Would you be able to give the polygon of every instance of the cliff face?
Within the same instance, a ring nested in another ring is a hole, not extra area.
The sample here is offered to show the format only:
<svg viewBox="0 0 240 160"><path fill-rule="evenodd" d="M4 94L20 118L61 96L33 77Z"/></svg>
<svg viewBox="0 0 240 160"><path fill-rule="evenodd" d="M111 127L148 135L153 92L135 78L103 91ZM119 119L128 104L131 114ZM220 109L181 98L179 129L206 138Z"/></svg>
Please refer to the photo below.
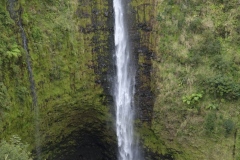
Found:
<svg viewBox="0 0 240 160"><path fill-rule="evenodd" d="M138 108L138 117L140 121L136 122L144 149L151 152L146 152L146 159L239 159L239 139L238 122L239 120L237 104L239 103L239 66L239 1L210 1L206 3L198 1L189 2L181 1L164 1L131 1L133 18L132 35L133 48L138 64L136 95L136 101Z"/></svg>
<svg viewBox="0 0 240 160"><path fill-rule="evenodd" d="M116 159L116 144L111 115L113 110L111 92L112 77L114 69L112 54L114 49L113 38L113 18L112 1L103 0L85 1L76 0L69 2L59 1L39 1L27 2L23 0L6 0L1 2L1 22L0 26L4 31L1 35L2 40L1 47L1 95L4 100L1 104L1 133L0 138L8 139L11 134L18 134L24 141L30 143L30 150L35 150L36 121L39 125L40 136L38 138L41 146L42 158L57 159L73 159L77 157L87 157L91 159L104 157L110 159ZM154 18L151 11L154 7L153 1L132 1L129 5L129 22L130 36L132 43L132 52L135 57L137 69L136 100L138 111L137 116L142 123L150 124L153 112L153 95L151 91L151 60L154 48L154 39L152 35L152 22ZM24 30L25 35L27 48L26 48L21 34Z"/></svg>
<svg viewBox="0 0 240 160"><path fill-rule="evenodd" d="M155 102L151 130L152 135L152 140L148 139L149 145L155 151L161 153L171 153L175 159L231 159L239 159L239 117L238 113L239 95L239 44L239 1L180 1L163 1L157 1L156 9L157 13L155 26L157 27L157 40L158 44L156 54L153 60L153 65L152 80L154 83Z"/></svg>
<svg viewBox="0 0 240 160"><path fill-rule="evenodd" d="M156 87L154 80L155 73L153 71L153 63L157 53L157 41L158 37L157 32L156 9L156 4L157 4L155 0L146 0L138 1L132 0L129 11L129 25L130 35L132 46L132 51L135 57L136 61L137 72L136 77L136 90L135 94L136 114L136 130L139 135L140 139L140 144L142 148L144 159L169 159L169 160L173 159L172 155L170 150L166 149L164 142L161 138L156 135L152 129L153 118L155 114L154 111L155 96L154 92Z"/></svg>
<svg viewBox="0 0 240 160"><path fill-rule="evenodd" d="M42 158L55 159L116 159L116 139L112 121L112 108L111 86L114 67L112 55L114 51L113 36L113 13L111 0L75 0L66 2L61 0L54 1L48 0L37 1L13 0L2 0L0 4L0 40L0 101L0 139L7 139L14 134L18 134L24 141L30 144L29 150L35 150L35 143L40 143ZM239 27L239 1L210 1L206 3L197 1L133 0L126 2L127 12L129 19L128 23L131 43L131 50L135 59L137 68L135 101L137 109L136 118L136 130L140 136L140 140L146 159L239 159L239 111L238 107L240 91L239 83ZM39 142L35 141L37 129L39 132ZM23 41L23 30L27 41ZM26 51L25 43L28 47Z"/></svg>
<svg viewBox="0 0 240 160"><path fill-rule="evenodd" d="M108 98L102 88L108 88L106 79L111 63L109 62L111 51L108 43L111 42L112 28L110 24L112 11L109 7L112 2L103 0L93 1L73 1L69 2L61 1L35 1L27 2L23 0L17 1L1 1L1 27L3 32L1 34L1 77L0 81L1 85L1 105L1 138L7 138L12 134L18 134L24 141L29 143L31 149L34 149L35 142L34 137L36 125L36 114L34 109L30 85L29 76L27 69L26 54L22 40L21 29L17 23L21 20L26 35L31 66L39 110L39 124L40 140L42 148L42 158L59 159L70 159L78 157L86 157L90 159L105 157L108 159L115 159L116 155L115 150L115 134L113 130L109 110ZM9 17L14 13L17 18ZM10 3L12 3L10 11Z"/></svg>
<svg viewBox="0 0 240 160"><path fill-rule="evenodd" d="M12 133L17 134L25 141L31 144L29 148L34 150L35 138L36 118L39 124L40 139L43 158L57 159L66 159L66 157L85 157L94 155L99 157L103 156L110 159L115 159L116 151L115 133L112 128L111 108L112 110L111 85L114 68L112 56L113 50L113 18L112 1L101 0L89 1L73 1L69 2L57 1L41 1L27 2L22 0L1 1L2 28L7 31L1 34L3 41L1 48L1 83L4 102L2 108L1 138L8 138ZM154 7L153 1L132 1L129 5L129 22L130 36L132 43L132 52L135 56L137 69L136 102L138 109L137 117L144 123L151 124L153 106L153 95L151 91L151 60L154 48L154 39L152 35L152 22L154 18L151 11ZM24 48L24 43L20 34L24 31L28 49ZM112 148L110 153L106 152L105 148ZM29 66L32 72L31 76L28 71ZM36 105L39 110L37 114L35 109ZM29 58L30 65L26 64ZM37 103L33 104L35 98ZM18 26L20 21L22 26ZM32 92L36 93L35 97Z"/></svg>
<svg viewBox="0 0 240 160"><path fill-rule="evenodd" d="M130 33L132 45L133 52L136 57L137 70L136 83L136 105L138 109L138 115L139 119L143 122L151 123L153 107L153 94L151 90L151 74L152 64L151 60L153 56L154 52L154 46L155 40L153 34L153 30L154 12L151 11L154 9L154 0L144 1L136 1L132 0L131 3L131 21L134 23L130 23Z"/></svg>

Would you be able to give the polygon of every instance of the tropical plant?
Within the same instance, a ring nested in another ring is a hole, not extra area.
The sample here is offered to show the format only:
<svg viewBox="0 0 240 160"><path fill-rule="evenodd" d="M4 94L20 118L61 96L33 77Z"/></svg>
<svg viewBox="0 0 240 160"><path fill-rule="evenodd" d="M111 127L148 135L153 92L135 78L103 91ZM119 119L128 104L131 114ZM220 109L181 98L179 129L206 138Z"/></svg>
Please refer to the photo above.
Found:
<svg viewBox="0 0 240 160"><path fill-rule="evenodd" d="M13 57L14 58L19 58L17 57L21 56L21 51L19 49L17 44L16 43L12 45L10 51L9 49L6 53L7 58L9 58L9 59Z"/></svg>
<svg viewBox="0 0 240 160"><path fill-rule="evenodd" d="M205 108L209 110L218 110L218 106L214 104L210 104L205 107Z"/></svg>
<svg viewBox="0 0 240 160"><path fill-rule="evenodd" d="M182 99L182 101L193 108L195 104L199 102L199 100L203 97L203 93L194 93L192 94L187 96L183 96Z"/></svg>
<svg viewBox="0 0 240 160"><path fill-rule="evenodd" d="M27 144L23 144L20 137L16 135L14 135L10 138L10 142L8 142L4 140L1 141L0 146L0 160L32 160L30 152L27 151L28 146Z"/></svg>

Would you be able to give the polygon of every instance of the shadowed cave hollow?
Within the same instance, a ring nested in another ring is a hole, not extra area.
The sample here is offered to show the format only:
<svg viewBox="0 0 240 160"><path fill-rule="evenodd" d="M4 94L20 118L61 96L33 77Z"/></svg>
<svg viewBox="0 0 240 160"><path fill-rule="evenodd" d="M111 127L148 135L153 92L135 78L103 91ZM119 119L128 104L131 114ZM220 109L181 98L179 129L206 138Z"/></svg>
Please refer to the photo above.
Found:
<svg viewBox="0 0 240 160"><path fill-rule="evenodd" d="M45 152L50 151L48 150L54 151L51 156L48 157L48 159L57 160L113 160L117 159L117 149L116 138L114 132L111 130L106 130L104 126L102 126L102 128L95 129L91 128L91 125L87 126L86 127L86 128L72 133L67 137L62 138L62 139L63 140L58 143L51 144L47 144L45 148L43 148L43 152ZM108 135L105 134L110 134Z"/></svg>

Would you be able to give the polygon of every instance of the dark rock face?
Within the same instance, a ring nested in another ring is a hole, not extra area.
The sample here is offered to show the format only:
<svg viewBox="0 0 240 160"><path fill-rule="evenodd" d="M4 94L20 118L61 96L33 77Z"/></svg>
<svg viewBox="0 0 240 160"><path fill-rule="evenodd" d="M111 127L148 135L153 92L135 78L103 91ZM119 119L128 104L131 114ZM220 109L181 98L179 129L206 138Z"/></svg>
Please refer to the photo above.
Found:
<svg viewBox="0 0 240 160"><path fill-rule="evenodd" d="M110 0L106 1L100 1L96 2L80 1L79 3L81 4L77 11L77 16L81 19L87 19L85 18L91 19L91 23L84 25L79 27L79 31L89 36L90 38L87 37L86 41L88 41L87 48L92 49L88 51L91 52L93 57L93 62L91 67L93 68L96 75L96 83L101 85L103 87L105 95L107 98L107 106L112 104L111 88L112 82L112 77L114 70L113 51L114 53L114 32L113 25L114 27L113 20L114 16L113 15L113 2ZM88 6L89 4L91 7L87 13L85 6ZM104 9L98 8L100 3Z"/></svg>
<svg viewBox="0 0 240 160"><path fill-rule="evenodd" d="M156 36L153 30L154 14L154 8L155 0L131 0L131 6L128 11L129 15L129 19L130 39L132 47L131 49L136 61L137 72L136 74L135 99L135 103L137 112L136 115L136 119L140 120L140 122L136 128L142 128L147 127L144 129L150 129L151 127L153 115L153 110L155 98L152 87L153 83L151 78L152 76L152 59L154 58L155 46L155 42ZM150 149L144 145L144 139L147 137L140 137L140 143L142 150L144 159L149 160L155 159L168 160L173 160L172 155L170 154L162 155L155 153Z"/></svg>
<svg viewBox="0 0 240 160"><path fill-rule="evenodd" d="M130 10L129 20L130 36L130 40L132 44L132 51L136 60L137 73L136 74L136 85L135 102L137 109L137 117L143 122L147 122L149 125L151 122L153 111L154 96L151 90L151 74L152 64L151 60L154 53L153 49L153 44L151 44L152 33L151 32L152 28L151 24L151 20L153 12L152 13L153 6L144 2L138 2L132 1L132 7L128 10ZM141 16L146 18L140 18Z"/></svg>
<svg viewBox="0 0 240 160"><path fill-rule="evenodd" d="M136 87L137 85L136 94L136 100L139 112L139 118L140 118L142 122L147 122L149 125L151 122L153 111L153 106L154 98L153 94L151 90L151 71L152 67L151 60L152 51L150 51L147 47L143 46L141 47L140 45L140 49L137 51L138 55L144 57L144 62L140 62L138 65L137 78L136 76L137 80Z"/></svg>

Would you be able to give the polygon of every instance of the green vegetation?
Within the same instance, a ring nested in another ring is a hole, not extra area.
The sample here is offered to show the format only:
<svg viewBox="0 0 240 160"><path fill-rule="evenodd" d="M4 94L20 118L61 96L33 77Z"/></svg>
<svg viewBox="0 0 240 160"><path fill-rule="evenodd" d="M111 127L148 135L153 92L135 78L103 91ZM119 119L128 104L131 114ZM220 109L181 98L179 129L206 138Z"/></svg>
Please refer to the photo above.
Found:
<svg viewBox="0 0 240 160"><path fill-rule="evenodd" d="M224 98L228 100L235 100L239 98L240 96L240 84L235 82L231 79L222 75L217 75L214 77L212 77L208 79L206 79L206 81L204 84L205 90L211 94L215 96L215 98Z"/></svg>
<svg viewBox="0 0 240 160"><path fill-rule="evenodd" d="M21 142L21 138L15 135L14 135L10 138L10 142L8 142L4 140L1 141L0 146L0 159L3 160L32 160L30 152L28 150L28 145Z"/></svg>
<svg viewBox="0 0 240 160"><path fill-rule="evenodd" d="M194 108L194 104L195 106L198 101L199 103L199 101L203 96L203 94L201 93L194 93L188 96L184 96L182 97L182 101L188 105L189 105Z"/></svg>
<svg viewBox="0 0 240 160"><path fill-rule="evenodd" d="M225 121L224 119L223 125L225 130L225 134L228 135L233 131L235 126L234 122L230 119L226 119Z"/></svg>
<svg viewBox="0 0 240 160"><path fill-rule="evenodd" d="M138 28L141 47L149 48L149 53L139 53L139 74L144 75L146 65L153 63L150 84L150 77L144 76L140 77L140 81L144 83L143 88L152 87L155 97L152 119L148 125L144 123L138 127L145 149L161 155L171 154L176 160L207 159L212 160L222 159L226 160L239 159L240 155L239 109L240 83L240 6L238 0L225 1L219 0L212 0L204 2L199 0L185 1L164 0L158 1L132 0L131 4L136 13L134 17L138 23L134 27ZM106 75L107 68L103 65L109 63L106 57L110 54L108 44L111 31L108 27L108 2L103 0L86 1L38 0L33 1L19 0L13 9L17 11L22 8L20 17L28 39L28 43L40 112L40 139L43 149L42 158L54 159L56 155L75 152L68 148L74 148L81 143L68 137L78 137L82 142L86 133L100 133L101 140L109 144L114 144L114 133L106 127L106 123L111 123L109 110L106 104L107 99L101 86L97 82ZM28 149L34 154L34 136L35 128L30 87L26 65L26 58L18 25L11 17L7 9L7 0L2 0L0 4L0 66L0 158L16 159L16 156L23 154L22 158L31 159ZM3 141L11 138L12 133L19 135L29 146L21 143L18 137L12 138L16 141ZM156 13L152 13L154 6ZM154 26L147 26L150 22ZM150 55L151 51L155 53Z"/></svg>
<svg viewBox="0 0 240 160"><path fill-rule="evenodd" d="M240 7L237 0L227 1L218 1L212 0L204 2L196 0L192 1L173 1L161 0L156 8L156 22L154 25L157 40L156 56L153 60L153 69L152 78L154 83L152 87L155 93L156 97L154 108L154 117L152 123L151 129L163 144L164 143L166 148L171 148L170 153L172 149L180 152L173 153L176 160L191 159L233 159L237 159L233 153L239 153L239 132L235 138L234 133L239 127L238 122L240 86L240 71L239 73L240 52L239 43ZM236 139L236 148L232 147ZM204 91L204 95L201 93L198 91Z"/></svg>
<svg viewBox="0 0 240 160"><path fill-rule="evenodd" d="M207 133L209 134L213 132L214 132L215 126L216 117L216 113L211 113L211 112L206 116L205 121L205 128Z"/></svg>
<svg viewBox="0 0 240 160"><path fill-rule="evenodd" d="M0 140L9 139L12 133L17 134L26 142L29 144L29 150L34 154L35 144L35 114L32 104L31 91L26 61L26 54L23 47L21 33L17 21L21 19L28 41L28 46L32 67L36 90L39 109L40 140L43 151L40 158L58 159L54 156L64 155L73 148L82 143L67 139L76 135L84 140L85 132L93 134L96 132L102 139L98 140L108 144L115 143L113 136L114 132L105 125L111 121L108 107L106 105L106 98L100 85L95 83L106 68L98 65L98 55L104 57L108 52L107 47L109 31L106 31L107 18L104 14L108 8L108 2L102 0L90 2L88 1L61 1L63 0L51 1L47 0L43 1L39 0L33 1L20 0L15 3L13 10L14 20L9 16L7 0L2 0L0 4L0 69ZM89 14L95 11L100 11L98 16ZM16 16L18 11L22 11L20 17ZM88 29L93 27L98 26L94 30ZM97 24L92 24L92 19ZM104 139L107 134L108 138ZM97 47L99 50L95 51Z"/></svg>
<svg viewBox="0 0 240 160"><path fill-rule="evenodd" d="M211 110L217 110L218 109L218 105L214 104L210 104L208 105L204 108Z"/></svg>

